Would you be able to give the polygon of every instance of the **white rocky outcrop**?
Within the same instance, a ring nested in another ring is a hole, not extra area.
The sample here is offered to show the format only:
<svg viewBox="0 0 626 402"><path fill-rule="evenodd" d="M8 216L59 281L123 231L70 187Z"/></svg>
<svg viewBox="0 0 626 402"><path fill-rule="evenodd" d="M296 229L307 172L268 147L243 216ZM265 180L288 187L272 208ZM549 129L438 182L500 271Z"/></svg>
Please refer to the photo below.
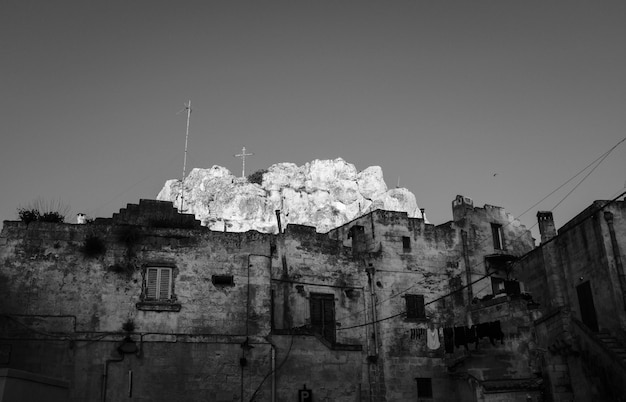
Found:
<svg viewBox="0 0 626 402"><path fill-rule="evenodd" d="M414 195L405 188L388 189L384 181L382 169L378 166L371 166L358 173L354 165L339 158L333 160L315 160L302 166L291 163L279 163L271 166L263 176L262 184L249 183L246 178L236 178L227 168L215 166L209 169L194 168L184 180L183 209L185 213L192 213L205 225L214 230L245 231L252 229L270 233L277 232L276 210L280 210L282 224L293 223L315 226L319 232L325 232L372 210L379 209L407 212L409 217L422 217ZM180 207L181 180L168 180L157 196L158 200L173 201L176 207Z"/></svg>

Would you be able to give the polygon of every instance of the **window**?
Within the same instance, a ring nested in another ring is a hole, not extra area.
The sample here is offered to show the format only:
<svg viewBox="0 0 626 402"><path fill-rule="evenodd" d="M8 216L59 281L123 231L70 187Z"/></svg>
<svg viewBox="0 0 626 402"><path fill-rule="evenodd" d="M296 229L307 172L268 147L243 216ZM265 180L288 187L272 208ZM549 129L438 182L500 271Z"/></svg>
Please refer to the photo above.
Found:
<svg viewBox="0 0 626 402"><path fill-rule="evenodd" d="M404 236L403 238L402 236L403 248L403 252L405 252L406 253L411 251L411 238L409 237Z"/></svg>
<svg viewBox="0 0 626 402"><path fill-rule="evenodd" d="M408 294L405 295L406 307L406 319L426 319L424 301L424 295L414 295Z"/></svg>
<svg viewBox="0 0 626 402"><path fill-rule="evenodd" d="M519 295L521 292L521 282L514 280L506 280L501 278L493 277L493 275L491 279L492 283L493 295L497 295L503 293L510 295Z"/></svg>
<svg viewBox="0 0 626 402"><path fill-rule="evenodd" d="M172 280L172 268L156 267L149 267L146 271L146 281L145 300L168 300L171 298Z"/></svg>
<svg viewBox="0 0 626 402"><path fill-rule="evenodd" d="M503 225L491 223L493 242L494 249L499 250L503 250L504 248L503 234L502 230L502 226Z"/></svg>
<svg viewBox="0 0 626 402"><path fill-rule="evenodd" d="M492 285L492 291L494 296L502 293L506 293L505 284L505 280L501 278L493 277L492 275L491 279Z"/></svg>
<svg viewBox="0 0 626 402"><path fill-rule="evenodd" d="M433 398L432 385L432 379L430 378L416 378L418 399L419 398Z"/></svg>
<svg viewBox="0 0 626 402"><path fill-rule="evenodd" d="M139 310L150 311L169 311L178 312L181 308L181 304L177 303L177 298L174 289L174 281L178 270L171 266L146 266L143 272L142 290L140 300L136 305Z"/></svg>
<svg viewBox="0 0 626 402"><path fill-rule="evenodd" d="M234 286L234 279L233 275L212 275L212 283L216 286Z"/></svg>
<svg viewBox="0 0 626 402"><path fill-rule="evenodd" d="M334 344L335 342L335 318L334 295L330 294L322 294L310 293L310 319L312 330L316 333L320 335L325 339Z"/></svg>

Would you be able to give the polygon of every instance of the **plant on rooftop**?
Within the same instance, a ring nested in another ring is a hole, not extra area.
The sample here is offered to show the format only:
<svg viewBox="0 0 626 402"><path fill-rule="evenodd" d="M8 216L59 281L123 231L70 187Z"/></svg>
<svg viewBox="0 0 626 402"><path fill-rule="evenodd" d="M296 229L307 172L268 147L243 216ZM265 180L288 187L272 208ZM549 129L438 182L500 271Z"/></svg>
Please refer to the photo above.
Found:
<svg viewBox="0 0 626 402"><path fill-rule="evenodd" d="M262 185L263 179L263 175L269 171L266 169L261 169L247 176L247 178L248 182L257 184Z"/></svg>
<svg viewBox="0 0 626 402"><path fill-rule="evenodd" d="M40 214L38 210L31 209L25 208L18 208L18 213L19 219L27 224L28 224L34 221L38 221L40 217Z"/></svg>
<svg viewBox="0 0 626 402"><path fill-rule="evenodd" d="M26 206L18 208L18 215L19 219L27 224L34 221L59 223L63 223L69 211L69 206L57 200L52 201L41 198L38 198Z"/></svg>
<svg viewBox="0 0 626 402"><path fill-rule="evenodd" d="M141 234L136 227L129 225L119 227L115 234L118 241L126 246L123 260L115 263L108 268L109 270L128 277L131 277L137 269L137 260L134 247L141 239Z"/></svg>

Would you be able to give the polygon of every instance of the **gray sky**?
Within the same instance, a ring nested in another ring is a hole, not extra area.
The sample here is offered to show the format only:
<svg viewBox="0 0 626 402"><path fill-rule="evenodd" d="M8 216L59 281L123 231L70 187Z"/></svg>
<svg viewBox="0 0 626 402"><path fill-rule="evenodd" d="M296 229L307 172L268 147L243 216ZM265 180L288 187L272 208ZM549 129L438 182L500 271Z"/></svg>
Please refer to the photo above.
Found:
<svg viewBox="0 0 626 402"><path fill-rule="evenodd" d="M311 2L239 1L47 1L1 0L0 5L0 128L3 134L0 155L0 219L16 219L16 208L39 197L66 202L73 212L105 217L140 198L154 198L166 180L182 176L185 127L184 101L192 100L188 168L222 165L239 175L242 162L231 156L245 147L256 154L246 162L249 173L282 161L303 164L314 159L343 158L361 170L373 164L382 166L388 186L400 184L413 192L433 224L451 220L450 204L457 193L472 197L477 205L500 205L517 216L626 137L626 1L317 1ZM609 199L626 186L626 144L621 145L553 212L559 227L596 199ZM520 218L528 227L534 224L537 209L551 210L583 175Z"/></svg>

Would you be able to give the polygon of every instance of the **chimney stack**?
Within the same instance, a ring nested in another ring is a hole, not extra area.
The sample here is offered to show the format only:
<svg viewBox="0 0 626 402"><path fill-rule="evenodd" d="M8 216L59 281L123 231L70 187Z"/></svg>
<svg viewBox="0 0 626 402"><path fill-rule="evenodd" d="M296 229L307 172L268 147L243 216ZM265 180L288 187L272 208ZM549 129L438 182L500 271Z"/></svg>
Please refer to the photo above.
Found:
<svg viewBox="0 0 626 402"><path fill-rule="evenodd" d="M557 235L552 212L548 211L538 211L537 214L539 229L541 237L541 242L542 244L548 241L553 238Z"/></svg>

